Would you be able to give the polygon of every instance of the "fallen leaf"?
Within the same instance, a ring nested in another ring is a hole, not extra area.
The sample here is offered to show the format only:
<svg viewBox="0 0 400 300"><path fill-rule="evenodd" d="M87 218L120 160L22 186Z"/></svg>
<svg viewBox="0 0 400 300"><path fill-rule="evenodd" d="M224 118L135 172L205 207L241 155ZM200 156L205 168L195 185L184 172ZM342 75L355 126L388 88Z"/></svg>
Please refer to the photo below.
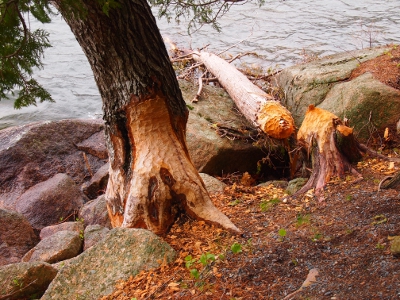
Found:
<svg viewBox="0 0 400 300"><path fill-rule="evenodd" d="M311 269L308 274L306 279L302 285L302 288L307 287L316 282L316 276L320 275L317 269Z"/></svg>
<svg viewBox="0 0 400 300"><path fill-rule="evenodd" d="M175 287L179 286L179 283L173 282L172 282L168 284L168 287Z"/></svg>
<svg viewBox="0 0 400 300"><path fill-rule="evenodd" d="M386 141L389 137L389 129L390 128L386 127L384 133L384 138Z"/></svg>

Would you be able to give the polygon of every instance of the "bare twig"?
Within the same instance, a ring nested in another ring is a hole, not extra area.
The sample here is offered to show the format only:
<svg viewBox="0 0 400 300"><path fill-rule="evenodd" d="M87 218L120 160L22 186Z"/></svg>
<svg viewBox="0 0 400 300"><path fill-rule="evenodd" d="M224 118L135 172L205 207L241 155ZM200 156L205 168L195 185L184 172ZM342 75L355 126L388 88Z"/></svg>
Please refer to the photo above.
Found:
<svg viewBox="0 0 400 300"><path fill-rule="evenodd" d="M257 53L253 52L248 52L244 53L240 53L238 54L234 57L227 61L230 63L237 59L241 59L239 58L249 55L257 55Z"/></svg>
<svg viewBox="0 0 400 300"><path fill-rule="evenodd" d="M182 74L177 77L178 79L182 79L186 77L190 72L197 68L198 68L203 65L202 63L198 63L196 64L195 64L185 70Z"/></svg>
<svg viewBox="0 0 400 300"><path fill-rule="evenodd" d="M82 151L85 163L90 175L92 176L90 177L93 177L93 173L90 166L89 162L85 153L83 152Z"/></svg>
<svg viewBox="0 0 400 300"><path fill-rule="evenodd" d="M386 161L400 162L400 158L396 158L388 157L377 152L371 149L365 145L360 143L358 145L359 149L365 153L367 153L372 156L375 157L382 159Z"/></svg>
<svg viewBox="0 0 400 300"><path fill-rule="evenodd" d="M283 299L283 300L287 300L291 299L296 295L302 291L305 287L307 287L316 282L316 276L320 275L319 274L317 269L311 269L308 274L306 279L303 283L301 287L297 290L291 293L284 298Z"/></svg>
<svg viewBox="0 0 400 300"><path fill-rule="evenodd" d="M198 90L195 96L192 101L192 103L195 102L195 103L198 102L199 98L201 95L203 87L203 78L205 74L205 73L198 77L199 86Z"/></svg>
<svg viewBox="0 0 400 300"><path fill-rule="evenodd" d="M15 294L24 290L37 281L37 279L34 280L25 286L21 288L20 288L12 293L6 295L2 295L0 296L0 300L10 299L11 296L15 295Z"/></svg>
<svg viewBox="0 0 400 300"><path fill-rule="evenodd" d="M19 53L25 45L28 37L28 29L24 19L18 7L18 2L16 2L12 1L7 4L8 5L12 3L15 7L14 9L17 11L18 15L19 18L23 27L24 34L23 39L20 45L20 47L11 54L5 56L5 58L10 58L18 55Z"/></svg>

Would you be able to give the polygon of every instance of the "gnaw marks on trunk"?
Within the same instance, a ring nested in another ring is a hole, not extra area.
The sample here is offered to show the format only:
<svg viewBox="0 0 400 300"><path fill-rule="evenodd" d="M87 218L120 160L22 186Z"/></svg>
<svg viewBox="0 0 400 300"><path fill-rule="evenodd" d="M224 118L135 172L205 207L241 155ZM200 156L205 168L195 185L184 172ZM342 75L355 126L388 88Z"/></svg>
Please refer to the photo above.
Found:
<svg viewBox="0 0 400 300"><path fill-rule="evenodd" d="M158 234L164 234L180 213L184 211L194 218L217 224L231 231L238 232L238 228L222 213L214 206L197 171L193 165L186 150L173 129L168 109L161 94L155 94L147 99L133 102L125 108L126 122L124 127L129 131L124 136L117 130L110 134L110 141L113 145L114 152L110 159L110 176L106 194L108 201L108 208L113 227L138 227L147 228ZM123 146L130 143L129 147Z"/></svg>
<svg viewBox="0 0 400 300"><path fill-rule="evenodd" d="M358 177L357 181L361 179L361 175L352 167L351 163L359 160L362 156L362 152L358 142L354 137L352 128L347 126L335 115L322 109L310 105L308 109L304 120L297 134L298 141L302 147L311 153L312 165L312 172L308 181L294 196L301 194L315 187L315 194L319 201L324 201L324 195L323 189L328 181L333 177L343 177L346 171L353 173Z"/></svg>

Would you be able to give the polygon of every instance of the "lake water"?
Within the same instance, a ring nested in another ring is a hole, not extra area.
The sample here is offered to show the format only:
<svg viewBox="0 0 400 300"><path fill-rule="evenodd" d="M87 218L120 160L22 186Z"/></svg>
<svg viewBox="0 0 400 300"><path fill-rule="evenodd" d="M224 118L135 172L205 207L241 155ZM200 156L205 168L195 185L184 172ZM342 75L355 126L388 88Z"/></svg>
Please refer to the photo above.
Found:
<svg viewBox="0 0 400 300"><path fill-rule="evenodd" d="M183 48L198 48L208 45L208 51L219 52L236 45L225 53L234 54L246 52L256 52L261 56L257 59L249 56L244 57L239 63L259 65L266 69L271 68L283 68L300 62L308 56L324 56L340 52L393 43L400 43L400 0L321 0L317 1L303 0L267 0L264 6L260 7L250 3L234 7L219 20L223 30L219 33L207 26L190 36L187 33L187 23L167 23L165 19L156 20L162 33ZM35 107L29 107L18 110L13 109L13 100L0 100L0 128L23 124L41 120L55 120L69 118L101 118L102 104L90 67L78 43L61 17L57 15L50 24L39 24L30 18L32 28L42 27L50 33L50 41L53 47L45 51L44 69L36 72L35 77L52 95L57 103L42 103Z"/></svg>

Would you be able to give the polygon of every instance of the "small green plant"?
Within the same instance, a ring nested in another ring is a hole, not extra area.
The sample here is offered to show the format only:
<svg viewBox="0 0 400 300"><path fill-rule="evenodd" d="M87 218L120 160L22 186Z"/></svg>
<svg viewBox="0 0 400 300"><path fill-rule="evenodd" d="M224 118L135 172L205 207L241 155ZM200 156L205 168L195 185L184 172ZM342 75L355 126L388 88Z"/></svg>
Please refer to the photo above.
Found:
<svg viewBox="0 0 400 300"><path fill-rule="evenodd" d="M387 221L387 217L386 219L385 215L376 215L376 217L375 215L373 219L374 221L373 220L372 225L378 225L384 223L388 222Z"/></svg>
<svg viewBox="0 0 400 300"><path fill-rule="evenodd" d="M346 234L350 234L353 233L353 230L349 228L348 228L345 230Z"/></svg>
<svg viewBox="0 0 400 300"><path fill-rule="evenodd" d="M235 200L228 203L229 206L234 206L238 205L241 201L239 199L235 199Z"/></svg>
<svg viewBox="0 0 400 300"><path fill-rule="evenodd" d="M196 279L196 280L199 279L200 275L199 271L195 268L194 269L190 269L190 273L192 277Z"/></svg>
<svg viewBox="0 0 400 300"><path fill-rule="evenodd" d="M321 233L317 233L313 236L312 241L315 242L321 239L323 236Z"/></svg>
<svg viewBox="0 0 400 300"><path fill-rule="evenodd" d="M203 253L200 258L199 260L203 265L204 266L208 265L211 262L215 261L215 255L210 253Z"/></svg>
<svg viewBox="0 0 400 300"><path fill-rule="evenodd" d="M80 239L84 240L84 232L85 231L81 230L80 229L79 234Z"/></svg>
<svg viewBox="0 0 400 300"><path fill-rule="evenodd" d="M253 253L253 249L254 249L252 238L251 238L247 240L246 247L250 252L251 253Z"/></svg>
<svg viewBox="0 0 400 300"><path fill-rule="evenodd" d="M292 259L291 262L295 267L296 265L297 267L298 263L297 259Z"/></svg>
<svg viewBox="0 0 400 300"><path fill-rule="evenodd" d="M350 201L354 198L353 197L352 195L346 195L346 201Z"/></svg>
<svg viewBox="0 0 400 300"><path fill-rule="evenodd" d="M77 217L76 220L76 222L84 223L84 219L82 218Z"/></svg>
<svg viewBox="0 0 400 300"><path fill-rule="evenodd" d="M188 104L186 104L186 105L189 110L193 110L194 108L194 107Z"/></svg>
<svg viewBox="0 0 400 300"><path fill-rule="evenodd" d="M192 265L196 263L197 260L191 257L193 256L189 255L184 258L185 262L185 267L189 269Z"/></svg>
<svg viewBox="0 0 400 300"><path fill-rule="evenodd" d="M279 236L278 241L282 242L286 236L287 235L287 231L285 229L281 228L280 230L279 228L278 234Z"/></svg>
<svg viewBox="0 0 400 300"><path fill-rule="evenodd" d="M236 242L231 246L231 250L233 254L237 254L241 252L242 252L242 245L240 243L236 243Z"/></svg>
<svg viewBox="0 0 400 300"><path fill-rule="evenodd" d="M296 227L299 227L303 225L311 223L310 222L310 215L306 214L307 215L298 214L300 215L297 215Z"/></svg>
<svg viewBox="0 0 400 300"><path fill-rule="evenodd" d="M14 278L13 280L13 284L18 287L20 288L24 285L23 284L18 278Z"/></svg>
<svg viewBox="0 0 400 300"><path fill-rule="evenodd" d="M185 262L185 266L189 271L191 276L196 280L200 278L200 273L197 267L192 267L199 263L200 263L205 267L216 260L216 258L214 254L210 253L206 252L208 253L203 253L199 259L194 258L190 255L189 255L184 258Z"/></svg>
<svg viewBox="0 0 400 300"><path fill-rule="evenodd" d="M377 244L375 248L381 250L383 250L385 247L385 245L378 243Z"/></svg>
<svg viewBox="0 0 400 300"><path fill-rule="evenodd" d="M260 210L263 212L265 212L269 210L276 205L280 203L280 200L276 198L266 201L262 201L260 204Z"/></svg>
<svg viewBox="0 0 400 300"><path fill-rule="evenodd" d="M283 229L279 229L278 234L279 236L283 238L284 237L286 236L287 232L286 230L282 228Z"/></svg>

